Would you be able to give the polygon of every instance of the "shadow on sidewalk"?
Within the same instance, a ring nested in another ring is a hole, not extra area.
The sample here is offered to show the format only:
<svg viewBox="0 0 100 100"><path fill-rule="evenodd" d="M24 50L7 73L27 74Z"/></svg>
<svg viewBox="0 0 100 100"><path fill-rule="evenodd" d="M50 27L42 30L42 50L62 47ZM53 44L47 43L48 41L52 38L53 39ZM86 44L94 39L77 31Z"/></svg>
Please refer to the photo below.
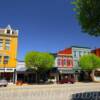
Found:
<svg viewBox="0 0 100 100"><path fill-rule="evenodd" d="M72 94L71 100L100 100L100 92L93 91L91 92L86 92L80 93Z"/></svg>

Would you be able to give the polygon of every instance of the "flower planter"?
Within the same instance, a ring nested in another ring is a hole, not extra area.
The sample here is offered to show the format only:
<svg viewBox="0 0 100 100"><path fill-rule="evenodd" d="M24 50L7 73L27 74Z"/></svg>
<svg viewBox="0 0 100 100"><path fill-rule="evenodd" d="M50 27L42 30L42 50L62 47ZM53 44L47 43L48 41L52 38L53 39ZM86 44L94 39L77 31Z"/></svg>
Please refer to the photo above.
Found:
<svg viewBox="0 0 100 100"><path fill-rule="evenodd" d="M17 80L16 85L21 86L23 85L23 82L22 81L18 81Z"/></svg>
<svg viewBox="0 0 100 100"><path fill-rule="evenodd" d="M100 76L95 76L95 72L97 71L100 72L100 69L95 69L97 70L93 70L91 74L91 77L94 82L100 82Z"/></svg>

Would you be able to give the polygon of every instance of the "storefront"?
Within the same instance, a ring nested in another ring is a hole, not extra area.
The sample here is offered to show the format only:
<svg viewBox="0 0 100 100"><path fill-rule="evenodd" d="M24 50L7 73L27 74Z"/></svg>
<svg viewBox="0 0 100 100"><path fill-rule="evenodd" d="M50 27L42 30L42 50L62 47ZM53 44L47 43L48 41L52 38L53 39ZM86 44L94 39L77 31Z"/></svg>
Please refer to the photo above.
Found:
<svg viewBox="0 0 100 100"><path fill-rule="evenodd" d="M15 80L15 69L13 68L7 68L3 69L5 68L0 68L0 79L5 79L9 82L14 82Z"/></svg>
<svg viewBox="0 0 100 100"><path fill-rule="evenodd" d="M23 61L19 61L17 64L16 71L16 75L15 73L16 78L16 82L21 81L24 83L35 83L36 81L36 74L32 71L34 70L27 70L26 65L25 67L25 62Z"/></svg>
<svg viewBox="0 0 100 100"><path fill-rule="evenodd" d="M72 79L73 83L76 81L75 75L76 77L75 71L72 69L62 68L58 68L58 73L59 71L57 78L57 82L60 83L66 83L71 82Z"/></svg>

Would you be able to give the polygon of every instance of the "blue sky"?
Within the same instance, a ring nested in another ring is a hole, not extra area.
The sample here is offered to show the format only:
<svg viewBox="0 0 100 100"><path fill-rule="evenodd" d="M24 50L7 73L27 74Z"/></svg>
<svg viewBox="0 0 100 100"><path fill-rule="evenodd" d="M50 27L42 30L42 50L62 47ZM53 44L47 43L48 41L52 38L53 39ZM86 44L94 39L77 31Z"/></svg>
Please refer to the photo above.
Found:
<svg viewBox="0 0 100 100"><path fill-rule="evenodd" d="M0 27L5 27L9 24L14 28L19 30L18 55L18 59L23 60L26 53L26 52L34 50L34 51L51 52L56 52L59 50L63 49L72 45L82 46L91 47L92 49L96 47L100 47L100 37L97 38L93 37L90 36L85 33L82 33L79 25L78 22L75 17L75 12L73 12L73 5L71 5L71 1L73 0L0 0Z"/></svg>

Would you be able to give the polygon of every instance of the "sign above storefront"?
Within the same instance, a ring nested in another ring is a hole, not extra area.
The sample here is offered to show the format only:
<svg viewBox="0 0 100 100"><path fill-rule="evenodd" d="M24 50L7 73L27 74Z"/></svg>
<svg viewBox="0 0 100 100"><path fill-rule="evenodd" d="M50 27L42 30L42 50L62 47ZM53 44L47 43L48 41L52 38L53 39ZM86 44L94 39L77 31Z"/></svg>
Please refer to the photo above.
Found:
<svg viewBox="0 0 100 100"><path fill-rule="evenodd" d="M15 68L0 68L0 72L14 72Z"/></svg>
<svg viewBox="0 0 100 100"><path fill-rule="evenodd" d="M72 69L66 68L58 68L58 71L62 74L72 74L76 72Z"/></svg>

